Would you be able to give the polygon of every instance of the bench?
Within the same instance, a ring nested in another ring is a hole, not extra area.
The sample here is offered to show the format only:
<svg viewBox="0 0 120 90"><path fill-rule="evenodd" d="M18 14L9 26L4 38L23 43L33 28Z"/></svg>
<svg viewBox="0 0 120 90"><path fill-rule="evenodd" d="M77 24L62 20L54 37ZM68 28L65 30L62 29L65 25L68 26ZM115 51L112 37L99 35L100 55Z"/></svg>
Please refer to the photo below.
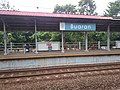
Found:
<svg viewBox="0 0 120 90"><path fill-rule="evenodd" d="M12 48L7 48L8 52L8 53L13 52L19 52L21 49L24 53L25 48L14 48L10 49ZM12 50L12 51L11 52L11 50Z"/></svg>

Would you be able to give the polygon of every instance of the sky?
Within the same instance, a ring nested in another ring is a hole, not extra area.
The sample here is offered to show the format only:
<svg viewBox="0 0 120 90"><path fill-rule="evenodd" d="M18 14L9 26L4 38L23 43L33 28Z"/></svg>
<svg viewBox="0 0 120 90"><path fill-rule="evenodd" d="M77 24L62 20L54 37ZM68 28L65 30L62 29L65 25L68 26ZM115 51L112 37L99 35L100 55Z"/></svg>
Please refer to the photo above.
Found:
<svg viewBox="0 0 120 90"><path fill-rule="evenodd" d="M5 0L10 2L10 5L14 5L16 9L19 9L21 11L30 11L37 12L35 11L42 12L51 12L49 13L53 12L54 8L56 4L63 5L68 4L77 5L80 0ZM105 10L105 8L106 10L109 2L113 2L116 0L94 0L96 3L96 7L97 5L96 13L97 11L99 15L102 15ZM39 7L39 9L35 8L38 7Z"/></svg>

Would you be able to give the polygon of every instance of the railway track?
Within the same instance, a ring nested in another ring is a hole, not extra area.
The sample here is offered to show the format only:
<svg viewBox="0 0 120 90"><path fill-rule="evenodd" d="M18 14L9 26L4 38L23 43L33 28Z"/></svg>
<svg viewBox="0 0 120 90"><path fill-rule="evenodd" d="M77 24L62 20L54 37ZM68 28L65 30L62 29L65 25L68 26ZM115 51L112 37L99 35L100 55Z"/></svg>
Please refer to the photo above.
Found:
<svg viewBox="0 0 120 90"><path fill-rule="evenodd" d="M0 71L0 81L1 81L0 83L4 83L15 82L25 81L36 80L34 79L39 80L46 80L53 79L68 78L77 78L75 77L79 75L78 74L81 76L91 76L101 74L101 75L110 74L120 73L120 63L112 63L110 64L90 65L86 65L80 66L82 65L70 66L56 67L50 68L34 69L17 70L7 71Z"/></svg>

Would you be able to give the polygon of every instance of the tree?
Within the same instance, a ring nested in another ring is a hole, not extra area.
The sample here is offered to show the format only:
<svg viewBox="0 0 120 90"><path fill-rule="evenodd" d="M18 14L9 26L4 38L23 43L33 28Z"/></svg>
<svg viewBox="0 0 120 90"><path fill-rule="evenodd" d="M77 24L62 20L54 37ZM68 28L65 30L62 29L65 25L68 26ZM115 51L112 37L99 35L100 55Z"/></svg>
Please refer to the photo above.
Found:
<svg viewBox="0 0 120 90"><path fill-rule="evenodd" d="M1 31L0 32L0 46L4 43L3 38L4 33Z"/></svg>
<svg viewBox="0 0 120 90"><path fill-rule="evenodd" d="M79 7L78 11L80 11L77 13L81 14L86 15L97 15L96 11L95 13L96 8L96 4L95 1L91 0L82 0L78 2L78 7Z"/></svg>
<svg viewBox="0 0 120 90"><path fill-rule="evenodd" d="M68 4L60 6L57 4L54 9L53 13L66 14L76 14L77 10L75 5Z"/></svg>
<svg viewBox="0 0 120 90"><path fill-rule="evenodd" d="M51 36L51 32L39 32L37 33L38 41L50 41L52 34Z"/></svg>
<svg viewBox="0 0 120 90"><path fill-rule="evenodd" d="M66 32L66 37L65 38L67 42L80 42L81 41L82 42L84 38L84 34L81 32Z"/></svg>
<svg viewBox="0 0 120 90"><path fill-rule="evenodd" d="M19 9L18 10L14 8L16 7L15 6L11 6L9 2L5 0L1 0L0 5L0 9L3 10L9 10L18 11Z"/></svg>
<svg viewBox="0 0 120 90"><path fill-rule="evenodd" d="M61 41L61 37L60 39L61 35L59 32L51 32L52 34L51 33L52 37L51 35L51 41Z"/></svg>
<svg viewBox="0 0 120 90"><path fill-rule="evenodd" d="M77 14L77 10L75 5L68 4L60 6L57 4L54 9L53 13L66 14ZM81 32L77 33L79 32L75 33L77 32L66 32L65 34L65 38L64 38L66 42L77 42L82 41L83 37L82 39L83 36ZM54 40L61 40L61 38L59 37L61 37L60 33L58 34L54 35L56 34L53 35L51 40L53 40L53 36L54 36Z"/></svg>
<svg viewBox="0 0 120 90"><path fill-rule="evenodd" d="M107 8L104 12L104 16L106 16L117 17L120 13L120 0L116 0L115 2L109 2L108 9ZM111 32L111 41L120 40L120 33L118 32Z"/></svg>
<svg viewBox="0 0 120 90"><path fill-rule="evenodd" d="M10 6L9 2L8 2L5 0L1 0L0 3L0 9L3 10L15 10L14 6ZM7 37L8 35L7 39L7 43L9 43L12 39L13 41L12 33L7 33ZM3 38L4 32L0 31L0 43L1 45L4 44Z"/></svg>
<svg viewBox="0 0 120 90"><path fill-rule="evenodd" d="M118 16L116 15L120 14L120 0L118 0L114 2L110 2L108 7L109 8L104 11L105 12L105 16Z"/></svg>
<svg viewBox="0 0 120 90"><path fill-rule="evenodd" d="M22 32L16 31L18 32L11 32L7 33L7 39L8 43L12 42L17 43L32 43L33 41L32 37L31 37L33 34L33 32Z"/></svg>
<svg viewBox="0 0 120 90"><path fill-rule="evenodd" d="M62 14L60 13L65 14L77 14L92 15L96 15L95 8L96 10L96 5L94 1L92 0L82 0L77 4L79 4L77 9L77 6L69 4L60 6L57 4L54 9L54 12L52 13L57 13ZM65 41L70 42L76 42L83 41L84 37L84 34L81 32L77 33L79 32L67 32L65 36Z"/></svg>

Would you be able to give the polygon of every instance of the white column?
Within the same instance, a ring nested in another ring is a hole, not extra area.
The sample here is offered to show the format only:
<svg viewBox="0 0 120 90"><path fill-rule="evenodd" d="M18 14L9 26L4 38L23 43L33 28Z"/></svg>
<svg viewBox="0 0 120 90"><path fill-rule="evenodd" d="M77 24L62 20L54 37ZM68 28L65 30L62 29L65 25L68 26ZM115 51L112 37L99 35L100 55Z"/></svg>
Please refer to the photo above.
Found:
<svg viewBox="0 0 120 90"><path fill-rule="evenodd" d="M88 32L85 32L85 51L88 51Z"/></svg>
<svg viewBox="0 0 120 90"><path fill-rule="evenodd" d="M107 29L107 50L110 51L110 24Z"/></svg>
<svg viewBox="0 0 120 90"><path fill-rule="evenodd" d="M64 32L63 31L61 32L62 36L61 34L62 42L62 51L64 54Z"/></svg>
<svg viewBox="0 0 120 90"><path fill-rule="evenodd" d="M100 41L98 41L98 49L100 49Z"/></svg>
<svg viewBox="0 0 120 90"><path fill-rule="evenodd" d="M36 48L35 53L39 53L38 52L37 50L38 50L37 37L37 31L36 20L35 21L35 44Z"/></svg>
<svg viewBox="0 0 120 90"><path fill-rule="evenodd" d="M10 42L10 47L12 53L12 42Z"/></svg>
<svg viewBox="0 0 120 90"><path fill-rule="evenodd" d="M26 54L26 44L24 44L24 54Z"/></svg>
<svg viewBox="0 0 120 90"><path fill-rule="evenodd" d="M7 55L7 42L6 29L5 23L2 19L3 23L4 35L4 55Z"/></svg>
<svg viewBox="0 0 120 90"><path fill-rule="evenodd" d="M81 42L79 42L79 50L81 50Z"/></svg>

